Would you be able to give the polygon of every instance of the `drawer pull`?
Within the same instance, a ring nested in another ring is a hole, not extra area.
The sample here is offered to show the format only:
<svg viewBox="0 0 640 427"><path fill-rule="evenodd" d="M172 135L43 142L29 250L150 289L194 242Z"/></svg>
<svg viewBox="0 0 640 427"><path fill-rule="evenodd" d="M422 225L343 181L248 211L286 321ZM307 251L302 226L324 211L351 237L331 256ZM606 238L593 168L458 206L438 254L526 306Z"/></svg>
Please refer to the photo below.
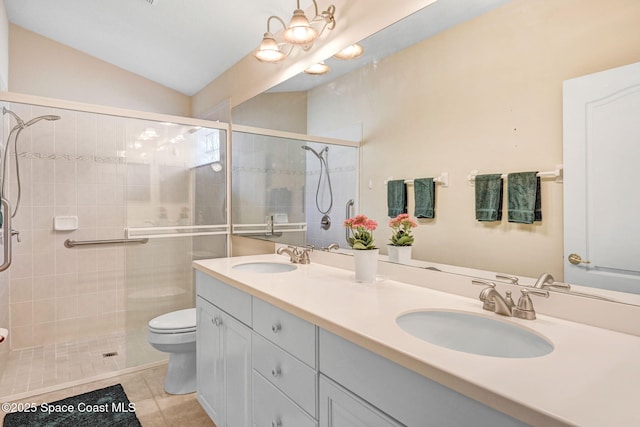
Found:
<svg viewBox="0 0 640 427"><path fill-rule="evenodd" d="M223 322L221 318L217 317L216 316L213 320L212 318L212 323L216 326L221 326Z"/></svg>
<svg viewBox="0 0 640 427"><path fill-rule="evenodd" d="M276 378L280 376L281 374L281 368L279 367L273 368L271 372L273 377Z"/></svg>
<svg viewBox="0 0 640 427"><path fill-rule="evenodd" d="M273 333L278 333L281 329L281 324L279 323L275 323L272 325L272 329Z"/></svg>
<svg viewBox="0 0 640 427"><path fill-rule="evenodd" d="M272 427L281 427L282 425L282 424L281 420L275 420L273 421L272 422Z"/></svg>

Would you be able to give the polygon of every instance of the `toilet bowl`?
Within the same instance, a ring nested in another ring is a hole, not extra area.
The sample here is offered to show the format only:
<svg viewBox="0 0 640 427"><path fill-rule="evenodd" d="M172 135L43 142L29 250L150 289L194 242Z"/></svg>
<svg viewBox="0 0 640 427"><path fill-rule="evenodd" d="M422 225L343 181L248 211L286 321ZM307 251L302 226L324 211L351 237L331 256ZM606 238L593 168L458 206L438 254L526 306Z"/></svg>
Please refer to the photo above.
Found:
<svg viewBox="0 0 640 427"><path fill-rule="evenodd" d="M164 388L167 393L174 394L185 394L195 392L196 388L196 308L191 308L172 312L156 317L148 322L148 342L156 349L170 354L168 368Z"/></svg>

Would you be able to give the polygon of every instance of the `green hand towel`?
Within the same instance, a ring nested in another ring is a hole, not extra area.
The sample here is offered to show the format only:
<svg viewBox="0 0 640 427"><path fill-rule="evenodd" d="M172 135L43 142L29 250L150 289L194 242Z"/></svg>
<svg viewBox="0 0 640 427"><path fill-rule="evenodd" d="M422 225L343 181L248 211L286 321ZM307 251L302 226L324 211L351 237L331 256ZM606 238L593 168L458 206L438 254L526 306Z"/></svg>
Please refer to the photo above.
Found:
<svg viewBox="0 0 640 427"><path fill-rule="evenodd" d="M487 174L485 175L477 175L475 179L475 204L476 220L485 222L496 221L500 221L502 218L503 182L500 174Z"/></svg>
<svg viewBox="0 0 640 427"><path fill-rule="evenodd" d="M435 183L433 178L420 178L414 180L414 190L415 206L414 215L418 218L434 218L435 206Z"/></svg>
<svg viewBox="0 0 640 427"><path fill-rule="evenodd" d="M541 221L540 180L537 176L537 172L524 172L522 173L513 173L508 175L508 221L516 223L531 224L535 221Z"/></svg>
<svg viewBox="0 0 640 427"><path fill-rule="evenodd" d="M387 182L387 194L388 216L391 217L395 217L400 214L407 212L406 207L406 186L403 180L392 180Z"/></svg>

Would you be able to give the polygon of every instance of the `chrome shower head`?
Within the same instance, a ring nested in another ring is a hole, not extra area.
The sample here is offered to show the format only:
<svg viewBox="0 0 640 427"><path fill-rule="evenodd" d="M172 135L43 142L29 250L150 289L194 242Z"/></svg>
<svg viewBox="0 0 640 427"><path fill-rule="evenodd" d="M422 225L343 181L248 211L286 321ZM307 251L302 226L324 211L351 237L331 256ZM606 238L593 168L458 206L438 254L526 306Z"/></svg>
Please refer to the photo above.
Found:
<svg viewBox="0 0 640 427"><path fill-rule="evenodd" d="M319 153L311 147L306 145L300 147L311 152L319 159L322 160L322 154L326 151L328 151L328 147L326 145Z"/></svg>
<svg viewBox="0 0 640 427"><path fill-rule="evenodd" d="M24 126L25 128L30 126L42 120L53 121L59 120L62 117L55 115L43 115L45 116L40 116L33 119L25 123Z"/></svg>

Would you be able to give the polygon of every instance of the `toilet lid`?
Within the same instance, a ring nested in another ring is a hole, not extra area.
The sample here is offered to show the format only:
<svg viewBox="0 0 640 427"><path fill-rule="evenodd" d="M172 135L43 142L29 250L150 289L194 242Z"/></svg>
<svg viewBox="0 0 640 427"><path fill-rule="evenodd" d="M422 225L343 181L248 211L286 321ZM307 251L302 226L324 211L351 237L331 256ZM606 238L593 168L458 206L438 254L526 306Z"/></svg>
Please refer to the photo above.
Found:
<svg viewBox="0 0 640 427"><path fill-rule="evenodd" d="M180 310L164 314L153 319L148 324L149 328L158 331L184 331L195 330L196 326L196 309L194 308Z"/></svg>

